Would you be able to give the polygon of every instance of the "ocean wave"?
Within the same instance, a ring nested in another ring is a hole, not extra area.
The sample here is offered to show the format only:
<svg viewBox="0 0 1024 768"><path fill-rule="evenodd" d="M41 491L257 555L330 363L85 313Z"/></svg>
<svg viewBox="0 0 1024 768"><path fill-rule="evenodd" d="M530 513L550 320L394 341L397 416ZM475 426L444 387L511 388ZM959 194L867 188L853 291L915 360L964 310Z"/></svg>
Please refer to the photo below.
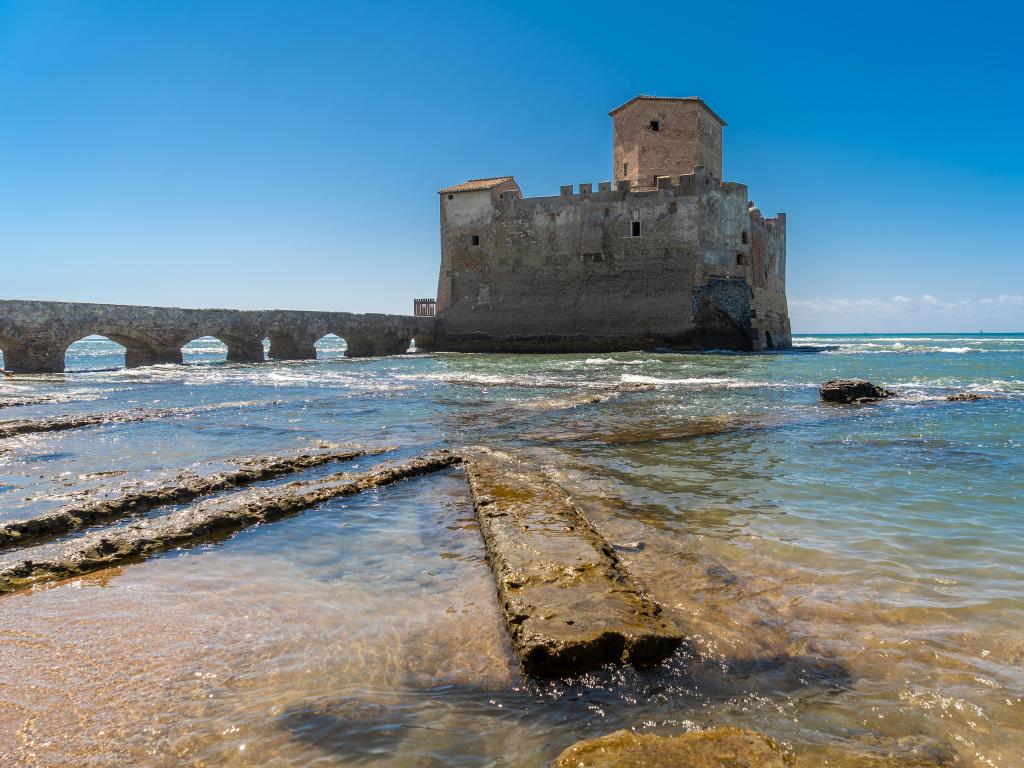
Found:
<svg viewBox="0 0 1024 768"><path fill-rule="evenodd" d="M507 373L493 374L431 372L432 373L410 374L400 377L409 380L431 381L448 384L475 386L552 388L570 388L607 387L609 384L596 381L579 381L543 374L513 374Z"/></svg>
<svg viewBox="0 0 1024 768"><path fill-rule="evenodd" d="M987 353L992 350L975 347L962 346L958 347L919 346L909 346L899 342L890 345L871 343L844 345L824 350L821 354L846 355L893 354L952 354Z"/></svg>
<svg viewBox="0 0 1024 768"><path fill-rule="evenodd" d="M755 380L747 380L729 377L703 377L697 376L693 377L673 378L628 374L624 374L619 378L622 383L650 384L656 386L687 386L712 388L733 389L761 388L766 389L787 389L814 386L818 386L814 383L806 382L805 383Z"/></svg>
<svg viewBox="0 0 1024 768"><path fill-rule="evenodd" d="M738 379L723 377L697 377L675 378L664 378L651 376L627 374L623 374L620 380L624 383L645 383L659 385L689 385L712 384L742 383Z"/></svg>
<svg viewBox="0 0 1024 768"><path fill-rule="evenodd" d="M625 365L630 366L643 365L658 361L653 359L649 360L638 359L636 360L620 360L612 358L601 358L588 358L584 360L584 364L597 366L610 365ZM567 365L575 365L575 361L573 361Z"/></svg>

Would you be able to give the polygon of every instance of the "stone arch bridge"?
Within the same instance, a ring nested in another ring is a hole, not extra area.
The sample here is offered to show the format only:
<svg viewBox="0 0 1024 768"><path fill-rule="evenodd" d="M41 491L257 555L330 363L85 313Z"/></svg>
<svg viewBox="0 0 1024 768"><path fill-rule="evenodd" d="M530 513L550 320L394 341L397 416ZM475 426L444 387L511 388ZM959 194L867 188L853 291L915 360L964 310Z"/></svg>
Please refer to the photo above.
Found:
<svg viewBox="0 0 1024 768"><path fill-rule="evenodd" d="M0 343L6 370L16 373L63 372L66 347L87 335L102 335L124 346L126 367L182 362L182 347L193 339L211 335L227 345L227 360L237 362L261 362L265 360L263 340L270 338L270 359L285 360L316 359L315 342L327 334L334 334L346 340L348 357L380 356L405 353L413 339L419 348L428 348L433 339L434 318L396 315L277 310L253 311L218 309L190 309L64 302L0 300Z"/></svg>

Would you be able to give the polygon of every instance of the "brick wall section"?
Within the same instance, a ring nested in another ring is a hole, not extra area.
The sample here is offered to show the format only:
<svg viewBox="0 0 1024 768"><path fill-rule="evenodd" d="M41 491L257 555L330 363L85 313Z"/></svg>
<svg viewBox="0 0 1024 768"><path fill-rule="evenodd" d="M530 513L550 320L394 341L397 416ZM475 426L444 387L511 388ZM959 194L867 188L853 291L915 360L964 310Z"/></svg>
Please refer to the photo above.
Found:
<svg viewBox="0 0 1024 768"><path fill-rule="evenodd" d="M715 178L722 178L722 122L698 101L639 100L613 114L613 147L614 161L613 178L628 180L634 190L654 189L656 175L675 176L691 173L694 168L702 166ZM658 131L651 130L651 120L657 120Z"/></svg>

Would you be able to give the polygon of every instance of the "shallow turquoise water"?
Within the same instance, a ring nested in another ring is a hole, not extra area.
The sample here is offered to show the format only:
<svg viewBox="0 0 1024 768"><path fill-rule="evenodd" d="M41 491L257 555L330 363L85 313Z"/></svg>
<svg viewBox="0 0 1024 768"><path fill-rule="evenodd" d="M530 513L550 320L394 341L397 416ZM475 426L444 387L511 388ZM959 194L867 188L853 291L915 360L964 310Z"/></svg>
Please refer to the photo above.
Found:
<svg viewBox="0 0 1024 768"><path fill-rule="evenodd" d="M839 754L925 753L958 765L1015 766L1024 750L1024 335L797 336L792 352L774 354L444 355L346 361L336 341L318 362L232 365L216 342L195 342L187 365L124 370L118 347L104 340L78 342L69 353L66 375L4 380L0 401L45 396L53 401L1 409L1 419L142 408L211 408L156 420L9 439L0 455L0 518L18 518L52 508L86 491L220 467L232 457L282 452L323 441L395 446L403 456L441 445L489 443L519 450L555 476L584 506L653 596L690 627L690 648L654 672L611 671L557 684L523 681L510 655L461 476L458 471L323 506L294 519L242 533L226 543L173 554L105 576L0 599L0 756L36 755L42 764L157 765L163 757L226 764L335 765L543 765L574 740L628 727L666 732L730 723L765 731L821 765L842 765ZM816 385L837 375L867 378L899 390L900 399L860 408L818 403ZM946 403L945 395L962 389L992 396L973 403ZM653 385L649 392L612 392L620 381Z"/></svg>

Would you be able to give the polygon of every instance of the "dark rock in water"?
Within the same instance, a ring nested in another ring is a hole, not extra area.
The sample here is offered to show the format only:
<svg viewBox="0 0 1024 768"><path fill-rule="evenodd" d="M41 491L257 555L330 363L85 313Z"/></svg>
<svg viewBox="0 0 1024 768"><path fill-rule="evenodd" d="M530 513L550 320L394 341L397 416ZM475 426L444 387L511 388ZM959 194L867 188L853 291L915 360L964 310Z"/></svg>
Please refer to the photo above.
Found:
<svg viewBox="0 0 1024 768"><path fill-rule="evenodd" d="M702 768L782 768L793 765L792 758L770 739L759 733L736 728L715 728L708 730L668 737L622 730L597 739L580 741L563 751L556 760L553 768L667 768L671 767Z"/></svg>
<svg viewBox="0 0 1024 768"><path fill-rule="evenodd" d="M852 403L862 404L876 402L884 398L897 397L895 392L873 384L867 380L834 379L822 383L819 388L820 399L824 402L847 404Z"/></svg>
<svg viewBox="0 0 1024 768"><path fill-rule="evenodd" d="M385 705L361 701L349 696L335 699L317 701L307 705L292 707L284 712L277 722L295 739L303 741L326 751L344 756L347 760L370 760L397 747L399 743L411 733L415 725L415 714L411 705Z"/></svg>
<svg viewBox="0 0 1024 768"><path fill-rule="evenodd" d="M945 399L952 402L973 402L984 398L984 396L970 392L962 392L958 393L947 395Z"/></svg>

